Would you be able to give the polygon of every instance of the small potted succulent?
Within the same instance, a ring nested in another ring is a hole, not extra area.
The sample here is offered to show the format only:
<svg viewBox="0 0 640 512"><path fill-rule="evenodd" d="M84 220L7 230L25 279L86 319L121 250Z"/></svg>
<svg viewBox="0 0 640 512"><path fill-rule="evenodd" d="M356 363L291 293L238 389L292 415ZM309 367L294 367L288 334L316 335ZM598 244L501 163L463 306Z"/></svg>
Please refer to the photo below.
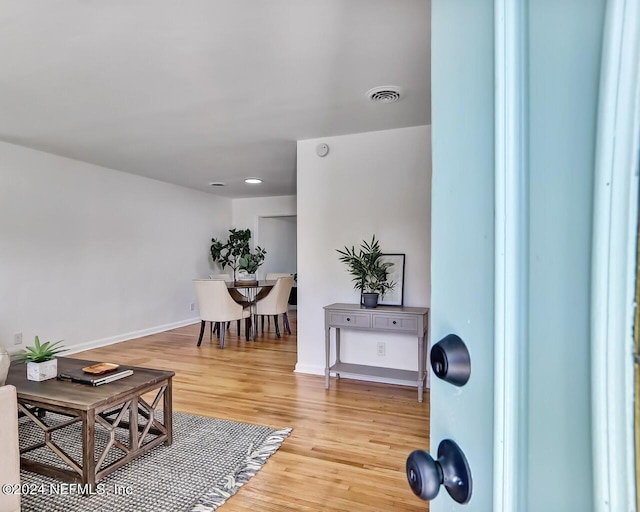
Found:
<svg viewBox="0 0 640 512"><path fill-rule="evenodd" d="M345 247L344 250L336 250L341 255L339 260L347 265L348 272L353 276L354 288L361 292L361 304L368 309L377 307L379 297L394 288L395 282L389 281L389 267L393 266L393 263L383 261L379 244L374 235L371 242L363 241L359 249Z"/></svg>
<svg viewBox="0 0 640 512"><path fill-rule="evenodd" d="M62 340L55 342L46 342L41 344L38 336L35 337L34 345L25 348L24 354L20 358L21 362L27 363L27 376L28 380L37 381L43 381L57 377L57 360L55 356L62 351L66 350L59 345Z"/></svg>

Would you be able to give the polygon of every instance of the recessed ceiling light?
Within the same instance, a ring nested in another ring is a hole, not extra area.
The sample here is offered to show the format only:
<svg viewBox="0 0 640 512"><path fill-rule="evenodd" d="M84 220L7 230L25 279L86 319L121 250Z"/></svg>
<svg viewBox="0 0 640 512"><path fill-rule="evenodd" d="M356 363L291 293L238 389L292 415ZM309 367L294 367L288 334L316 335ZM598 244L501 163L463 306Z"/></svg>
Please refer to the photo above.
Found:
<svg viewBox="0 0 640 512"><path fill-rule="evenodd" d="M258 184L262 183L262 180L257 178L248 178L243 181L248 184Z"/></svg>
<svg viewBox="0 0 640 512"><path fill-rule="evenodd" d="M212 182L211 181L210 186L217 187L221 187L225 186L225 183L221 182Z"/></svg>

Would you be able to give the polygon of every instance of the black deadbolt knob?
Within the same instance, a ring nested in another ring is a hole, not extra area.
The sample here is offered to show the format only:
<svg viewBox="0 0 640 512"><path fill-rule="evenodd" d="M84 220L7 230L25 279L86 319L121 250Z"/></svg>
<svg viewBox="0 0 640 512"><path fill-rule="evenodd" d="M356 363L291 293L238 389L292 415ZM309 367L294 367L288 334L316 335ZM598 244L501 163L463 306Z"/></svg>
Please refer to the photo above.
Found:
<svg viewBox="0 0 640 512"><path fill-rule="evenodd" d="M454 334L449 334L432 347L430 356L432 369L437 377L456 386L463 386L468 382L471 370L471 365L469 351L461 338Z"/></svg>
<svg viewBox="0 0 640 512"><path fill-rule="evenodd" d="M432 368L437 377L442 379L447 376L448 370L448 362L445 351L438 345L437 345L432 348L431 355L431 362Z"/></svg>

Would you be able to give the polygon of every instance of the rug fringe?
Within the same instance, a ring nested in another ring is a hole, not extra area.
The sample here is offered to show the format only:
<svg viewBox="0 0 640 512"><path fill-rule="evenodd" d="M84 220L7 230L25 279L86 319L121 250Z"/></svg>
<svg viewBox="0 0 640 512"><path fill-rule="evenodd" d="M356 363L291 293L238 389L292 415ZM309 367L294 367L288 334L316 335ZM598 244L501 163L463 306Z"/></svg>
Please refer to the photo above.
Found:
<svg viewBox="0 0 640 512"><path fill-rule="evenodd" d="M199 502L192 508L192 512L213 512L224 503L244 485L253 476L257 473L266 462L268 458L272 455L279 449L283 442L292 432L292 428L288 427L272 432L259 447L255 448L250 446L244 465L235 475L228 475L222 488L218 487L213 489L199 499Z"/></svg>

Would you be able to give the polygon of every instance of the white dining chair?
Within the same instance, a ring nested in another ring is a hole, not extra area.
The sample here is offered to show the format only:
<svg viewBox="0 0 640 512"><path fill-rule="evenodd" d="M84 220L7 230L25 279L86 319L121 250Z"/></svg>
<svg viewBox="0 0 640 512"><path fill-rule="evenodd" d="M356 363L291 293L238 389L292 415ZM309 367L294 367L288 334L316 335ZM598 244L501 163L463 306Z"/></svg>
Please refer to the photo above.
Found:
<svg viewBox="0 0 640 512"><path fill-rule="evenodd" d="M221 273L219 274L210 274L209 277L210 279L219 280L223 280L227 282L232 282L233 280L233 276L227 273Z"/></svg>
<svg viewBox="0 0 640 512"><path fill-rule="evenodd" d="M267 273L266 276L266 280L276 280L281 277L288 277L294 275L290 273Z"/></svg>
<svg viewBox="0 0 640 512"><path fill-rule="evenodd" d="M267 273L265 279L268 281L277 281L278 278L283 277L288 277L294 275L290 273ZM271 289L262 289L256 297L256 300L260 300L267 296Z"/></svg>
<svg viewBox="0 0 640 512"><path fill-rule="evenodd" d="M228 283L230 282L233 283L235 278L229 274L224 273L222 274L213 274L209 275L209 278L215 280L223 280ZM235 289L230 289L229 291L233 299L240 303L246 302L247 300L246 296L242 294L242 293Z"/></svg>
<svg viewBox="0 0 640 512"><path fill-rule="evenodd" d="M245 319L246 324L245 328L247 340L249 331L250 313L249 308L245 307L232 299L226 284L223 280L209 279L197 279L193 281L199 306L201 319L201 327L197 347L201 345L206 323L211 321L212 331L214 322L218 324L218 332L220 339L220 349L224 348L225 328L220 329L219 326L235 320L239 321Z"/></svg>
<svg viewBox="0 0 640 512"><path fill-rule="evenodd" d="M278 278L275 285L264 298L259 299L256 304L255 313L256 313L255 324L257 330L257 317L262 315L262 329L264 332L264 316L273 316L274 320L277 338L280 338L280 332L278 322L278 315L283 314L283 327L288 334L291 334L288 316L288 301L293 283L293 275L287 274L286 276Z"/></svg>
<svg viewBox="0 0 640 512"><path fill-rule="evenodd" d="M248 303L248 299L246 296L236 289L229 289L229 293L234 301L246 307ZM228 283L230 282L233 283L234 279L232 275L225 273L219 274L213 274L209 275L209 278L215 280L223 280ZM238 337L240 334L240 319L237 322L237 331ZM227 326L228 329L228 323Z"/></svg>

